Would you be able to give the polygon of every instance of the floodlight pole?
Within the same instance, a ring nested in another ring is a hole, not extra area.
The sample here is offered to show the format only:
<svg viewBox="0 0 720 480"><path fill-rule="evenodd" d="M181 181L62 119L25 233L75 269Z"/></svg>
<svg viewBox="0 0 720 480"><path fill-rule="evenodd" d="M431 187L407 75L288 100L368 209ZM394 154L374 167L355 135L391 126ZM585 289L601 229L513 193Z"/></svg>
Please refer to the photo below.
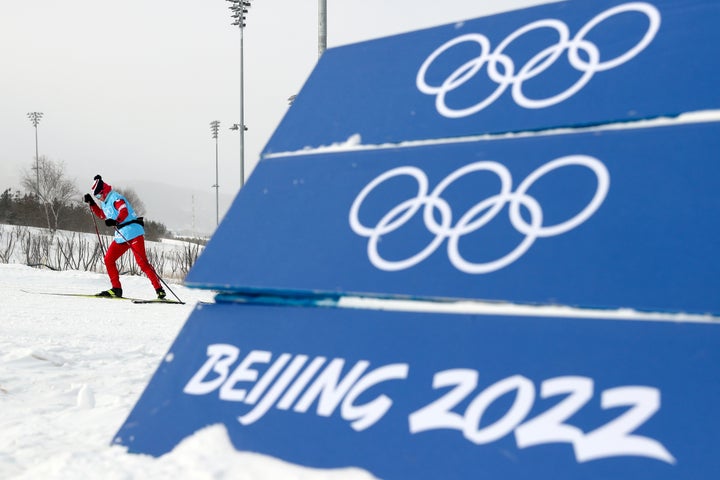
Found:
<svg viewBox="0 0 720 480"><path fill-rule="evenodd" d="M244 17L242 22L241 20L239 24L240 38L240 98L239 132L240 138L239 150L240 158L240 189L244 186L245 179L244 166L245 168L244 157L244 146L245 144L244 139L245 135L244 108Z"/></svg>
<svg viewBox="0 0 720 480"><path fill-rule="evenodd" d="M245 181L244 146L244 134L246 129L244 119L244 32L247 10L251 5L250 0L226 0L231 3L230 10L234 13L230 16L236 20L231 24L239 26L240 38L240 117L238 127L240 138L240 189L244 186Z"/></svg>
<svg viewBox="0 0 720 480"><path fill-rule="evenodd" d="M27 115L33 125L35 129L35 135L36 157L35 155L36 163L36 195L39 200L39 164L38 141L38 131L37 127L43 115L43 112L29 112Z"/></svg>
<svg viewBox="0 0 720 480"><path fill-rule="evenodd" d="M318 57L319 59L327 48L327 0L318 0ZM298 95L293 95L288 98L289 105L292 105Z"/></svg>
<svg viewBox="0 0 720 480"><path fill-rule="evenodd" d="M327 47L327 0L318 0L318 58L322 56Z"/></svg>
<svg viewBox="0 0 720 480"><path fill-rule="evenodd" d="M210 123L211 130L212 136L215 140L215 167L216 179L215 184L211 187L216 189L216 225L219 225L219 188L218 147L218 136L220 121L215 120Z"/></svg>

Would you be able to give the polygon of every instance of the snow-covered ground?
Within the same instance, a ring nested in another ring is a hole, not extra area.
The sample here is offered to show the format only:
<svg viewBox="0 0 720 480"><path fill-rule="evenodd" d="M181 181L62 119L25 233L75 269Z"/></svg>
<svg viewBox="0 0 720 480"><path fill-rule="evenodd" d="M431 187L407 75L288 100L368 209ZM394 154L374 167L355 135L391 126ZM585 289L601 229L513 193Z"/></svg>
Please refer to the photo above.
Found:
<svg viewBox="0 0 720 480"><path fill-rule="evenodd" d="M198 301L213 301L213 292L189 289L179 285L169 285L187 305L137 305L128 301L46 295L32 292L60 292L95 293L108 287L107 275L97 273L41 270L17 264L0 264L0 479L178 479L305 480L324 479L362 480L374 477L361 469L317 470L289 464L280 460L256 454L235 452L223 426L217 425L198 432L161 458L130 454L122 446L111 446L110 442L136 402L163 356ZM154 293L146 277L126 276L122 279L125 296L152 298Z"/></svg>

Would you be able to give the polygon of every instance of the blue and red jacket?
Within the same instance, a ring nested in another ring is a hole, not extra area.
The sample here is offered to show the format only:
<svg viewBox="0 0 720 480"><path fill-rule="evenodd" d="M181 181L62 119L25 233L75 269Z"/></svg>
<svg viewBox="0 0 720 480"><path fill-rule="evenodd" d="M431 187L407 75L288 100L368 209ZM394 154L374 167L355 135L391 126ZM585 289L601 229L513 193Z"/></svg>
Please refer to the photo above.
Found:
<svg viewBox="0 0 720 480"><path fill-rule="evenodd" d="M99 206L91 203L90 207L95 215L102 219L114 219L117 223L117 229L114 236L114 241L118 243L123 243L145 234L142 224L138 223L138 217L135 213L132 207L125 197L119 193L111 189L110 185L106 184L103 192L106 196L104 201L97 199Z"/></svg>

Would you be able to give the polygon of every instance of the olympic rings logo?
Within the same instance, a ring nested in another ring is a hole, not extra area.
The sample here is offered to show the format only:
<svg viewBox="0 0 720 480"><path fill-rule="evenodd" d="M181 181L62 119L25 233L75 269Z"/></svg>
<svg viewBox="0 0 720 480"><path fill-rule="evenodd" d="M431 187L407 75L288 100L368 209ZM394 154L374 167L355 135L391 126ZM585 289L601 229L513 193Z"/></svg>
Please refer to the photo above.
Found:
<svg viewBox="0 0 720 480"><path fill-rule="evenodd" d="M378 176L362 189L354 201L349 212L350 227L356 234L368 238L367 255L372 264L379 269L386 271L398 271L413 267L427 258L447 239L447 251L450 262L459 270L469 274L485 274L501 269L511 264L527 252L536 239L561 235L579 226L591 217L603 203L609 189L610 180L609 173L604 164L595 158L584 155L572 155L553 160L535 170L512 191L512 178L508 168L494 161L480 161L462 167L449 174L428 195L429 185L428 178L421 169L411 166L403 166L392 169ZM538 201L527 193L534 183L550 172L560 168L574 165L585 167L593 172L597 180L596 191L589 203L575 216L557 224L548 226L543 225L543 211ZM483 263L474 263L467 260L460 254L459 243L461 238L480 229L496 217L506 204L509 204L509 219L513 228L526 236L511 252L498 259ZM453 183L470 172L486 171L496 174L501 184L499 193L480 201L469 209L452 225L453 213L450 205L440 196ZM417 195L391 208L374 226L364 226L359 219L359 211L366 197L378 186L388 180L399 176L408 176L414 178L418 186ZM378 250L381 237L401 228L418 212L423 207L423 221L428 231L435 235L434 239L418 253L401 260L388 260L382 257ZM521 204L530 213L530 222L525 221L521 214ZM435 220L434 211L439 212L440 222Z"/></svg>
<svg viewBox="0 0 720 480"><path fill-rule="evenodd" d="M417 73L416 82L417 88L423 93L436 96L435 106L439 114L449 118L459 118L469 116L486 108L496 100L511 86L512 97L519 106L529 109L537 109L555 105L571 97L583 88L597 72L609 70L629 61L646 48L653 40L660 27L661 15L655 6L643 2L633 2L611 8L599 14L587 23L571 39L568 26L558 19L544 19L533 22L515 31L501 42L492 53L489 39L482 34L472 33L459 36L447 42L434 51L424 62ZM591 30L607 19L621 13L633 11L647 15L649 25L644 35L636 45L617 57L601 62L599 47L585 38ZM523 91L523 83L539 75L551 67L566 50L570 65L583 74L578 80L564 91L548 98L538 99L528 98ZM427 71L436 59L451 48L465 42L475 42L481 47L481 54L458 68L439 85L429 85L426 79ZM542 28L554 29L558 35L558 42L535 55L515 73L516 68L512 59L504 53L508 46L524 34ZM498 86L492 93L480 102L466 108L454 109L448 106L445 101L447 94L467 82L487 64L488 77ZM587 60L582 59L579 53L580 49L586 54ZM503 73L499 72L498 63L502 66Z"/></svg>

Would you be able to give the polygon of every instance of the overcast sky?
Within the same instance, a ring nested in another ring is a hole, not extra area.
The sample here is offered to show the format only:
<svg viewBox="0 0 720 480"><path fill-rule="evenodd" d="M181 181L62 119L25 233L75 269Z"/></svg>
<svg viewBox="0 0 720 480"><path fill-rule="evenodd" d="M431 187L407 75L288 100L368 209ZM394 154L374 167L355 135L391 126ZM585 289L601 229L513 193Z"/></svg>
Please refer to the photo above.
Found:
<svg viewBox="0 0 720 480"><path fill-rule="evenodd" d="M45 113L38 127L39 155L64 162L69 176L76 179L81 190L89 187L95 174L100 173L111 183L143 180L208 190L215 182L215 146L208 123L220 120L219 151L220 192L234 196L240 186L239 135L228 128L240 120L240 30L232 25L227 0L0 0L0 190L20 188L20 170L32 167L35 154L35 131L26 113L36 111ZM318 0L253 0L244 32L244 95L246 175L252 171L264 146L288 108L288 97L298 93L318 59ZM477 17L519 7L544 3L548 0L327 0L328 48Z"/></svg>

